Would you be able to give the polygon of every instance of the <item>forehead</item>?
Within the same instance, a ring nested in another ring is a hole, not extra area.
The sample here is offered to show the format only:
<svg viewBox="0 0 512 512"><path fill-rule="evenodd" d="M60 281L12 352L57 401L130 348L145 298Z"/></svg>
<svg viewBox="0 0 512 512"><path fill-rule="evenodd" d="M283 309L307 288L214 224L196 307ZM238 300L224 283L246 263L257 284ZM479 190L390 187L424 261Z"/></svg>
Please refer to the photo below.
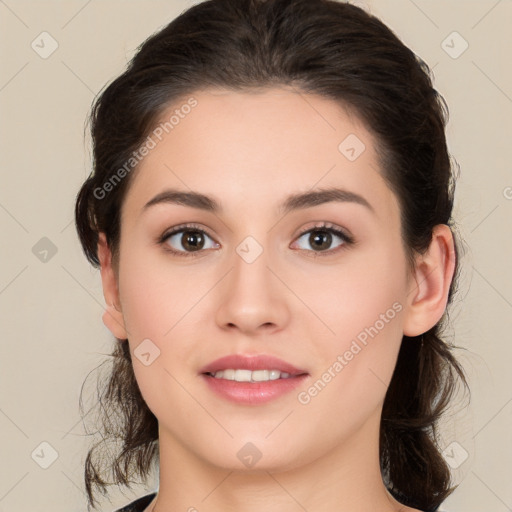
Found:
<svg viewBox="0 0 512 512"><path fill-rule="evenodd" d="M238 92L216 89L196 92L169 107L161 116L150 136L153 142L152 148L139 164L124 202L125 215L138 215L147 201L168 187L197 191L215 197L222 206L235 212L244 209L272 207L292 193L326 187L340 187L366 197L380 215L390 215L397 207L396 200L382 177L373 137L358 117L333 100L316 95L300 93L286 88L270 89Z"/></svg>

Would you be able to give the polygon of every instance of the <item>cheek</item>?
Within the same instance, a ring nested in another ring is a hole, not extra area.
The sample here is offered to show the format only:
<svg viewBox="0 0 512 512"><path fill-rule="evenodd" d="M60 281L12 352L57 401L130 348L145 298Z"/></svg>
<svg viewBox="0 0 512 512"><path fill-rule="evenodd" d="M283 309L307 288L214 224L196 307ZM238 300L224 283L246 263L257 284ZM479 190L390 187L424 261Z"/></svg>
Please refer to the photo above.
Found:
<svg viewBox="0 0 512 512"><path fill-rule="evenodd" d="M350 411L361 411L362 404L369 410L377 406L383 399L393 373L403 334L402 321L407 287L404 255L388 246L365 252L361 251L343 267L332 268L329 274L315 280L315 288L302 289L304 300L320 316L321 323L312 316L306 327L309 339L317 341L309 347L314 358L321 363L315 368L314 389L306 390L305 402L314 398L318 411L331 407L340 414Z"/></svg>
<svg viewBox="0 0 512 512"><path fill-rule="evenodd" d="M188 410L190 406L190 397L185 390L193 388L194 376L190 370L190 361L193 361L197 348L192 341L198 327L196 308L205 291L203 286L194 286L201 283L191 273L164 263L157 258L152 261L148 255L134 253L124 259L124 266L120 270L120 290L124 318L131 350L134 373L142 395L148 406L159 420L165 418L170 404L179 409ZM149 353L150 364L146 365L143 357L139 358L143 346L148 346L144 353Z"/></svg>
<svg viewBox="0 0 512 512"><path fill-rule="evenodd" d="M339 349L362 333L362 339L366 328L376 325L377 329L393 337L400 332L401 320L397 313L403 309L407 284L404 254L390 246L375 246L368 250L356 252L349 255L343 263L316 274L314 280L301 283L299 292L324 325L316 323L317 331L325 332L325 339L338 340L337 344L330 343L326 344Z"/></svg>
<svg viewBox="0 0 512 512"><path fill-rule="evenodd" d="M200 301L204 291L206 277L200 275L194 270L167 261L165 255L140 251L133 252L123 260L120 270L120 294L123 307L123 314L126 326L134 342L147 338L154 339L156 343L160 343L172 337L175 332L183 328L190 320L193 315L194 306Z"/></svg>
<svg viewBox="0 0 512 512"><path fill-rule="evenodd" d="M199 335L204 335L200 338L205 340L206 330L204 307L209 301L208 292L213 288L218 278L211 269L199 266L187 266L171 262L165 255L146 249L127 252L120 266L120 293L124 319L128 334L135 375L142 393L150 409L168 401L178 404L189 399L172 376L187 388L193 385L195 374L191 367L197 359L198 347L195 341ZM146 367L136 356L142 351L143 343L147 345L153 359L153 353L157 355L152 363ZM204 326L203 331L197 326ZM208 319L211 325L211 315Z"/></svg>

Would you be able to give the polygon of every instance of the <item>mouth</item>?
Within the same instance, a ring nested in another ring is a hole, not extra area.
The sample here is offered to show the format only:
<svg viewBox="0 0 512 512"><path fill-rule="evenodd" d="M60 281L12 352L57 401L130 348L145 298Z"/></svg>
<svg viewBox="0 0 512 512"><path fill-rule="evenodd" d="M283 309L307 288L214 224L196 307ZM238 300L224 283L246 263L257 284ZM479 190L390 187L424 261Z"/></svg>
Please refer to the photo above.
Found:
<svg viewBox="0 0 512 512"><path fill-rule="evenodd" d="M203 374L210 374L215 377L220 372L224 372L220 377L235 380L232 376L248 381L249 371L251 377L257 377L254 379L273 380L297 376L307 373L306 369L301 369L285 361L274 356L262 354L257 355L245 354L231 354L215 360L200 369L199 372ZM257 373L259 372L268 372L266 373Z"/></svg>
<svg viewBox="0 0 512 512"><path fill-rule="evenodd" d="M214 372L208 372L204 375L208 375L217 379L222 379L240 382L266 382L281 379L287 379L296 377L301 375L305 375L305 373L297 374L292 374L274 369L270 370L266 369L253 371L246 369L226 369Z"/></svg>
<svg viewBox="0 0 512 512"><path fill-rule="evenodd" d="M260 404L280 397L294 389L303 382L310 375L307 371L296 367L280 359L271 356L263 355L251 356L234 354L216 360L201 369L200 373L210 390L225 399L240 404Z"/></svg>

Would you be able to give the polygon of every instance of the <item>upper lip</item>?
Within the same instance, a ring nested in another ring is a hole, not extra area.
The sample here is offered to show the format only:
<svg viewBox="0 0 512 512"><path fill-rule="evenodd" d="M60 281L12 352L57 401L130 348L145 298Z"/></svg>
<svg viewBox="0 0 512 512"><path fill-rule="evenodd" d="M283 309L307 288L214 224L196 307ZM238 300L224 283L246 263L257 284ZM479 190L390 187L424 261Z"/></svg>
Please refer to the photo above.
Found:
<svg viewBox="0 0 512 512"><path fill-rule="evenodd" d="M307 371L296 367L276 357L269 355L253 355L233 354L219 358L200 369L200 373L214 373L221 370L230 369L264 370L276 370L293 375L307 374Z"/></svg>

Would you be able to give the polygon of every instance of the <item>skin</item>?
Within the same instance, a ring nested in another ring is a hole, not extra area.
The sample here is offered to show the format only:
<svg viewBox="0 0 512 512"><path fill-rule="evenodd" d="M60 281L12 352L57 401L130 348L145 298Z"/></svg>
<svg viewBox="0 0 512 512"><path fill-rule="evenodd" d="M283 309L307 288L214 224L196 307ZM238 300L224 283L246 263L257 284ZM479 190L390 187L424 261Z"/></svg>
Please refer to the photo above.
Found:
<svg viewBox="0 0 512 512"><path fill-rule="evenodd" d="M160 480L158 497L145 511L195 510L213 512L299 511L373 512L414 511L393 499L383 484L379 468L378 439L381 410L403 335L418 336L437 323L445 310L455 259L452 235L447 225L436 226L429 251L417 257L415 269L408 268L401 238L399 203L381 175L372 135L358 119L329 99L284 88L237 92L210 89L193 94L199 104L146 156L137 170L122 207L120 259L114 263L103 233L98 246L106 308L102 319L117 339L129 339L131 352L148 337L161 353L148 367L133 357L134 371L143 396L159 422ZM302 387L262 405L237 405L211 392L198 374L201 367L219 357L234 353L275 355L310 373ZM301 404L296 396L321 378L364 328L373 325L396 302L402 308L308 404ZM290 194L332 186L341 187L365 197L374 210L352 202L331 202L281 215L276 207ZM222 212L215 214L179 204L160 204L141 211L150 199L169 186L211 195L222 205ZM174 256L165 246L186 252L181 234L159 245L157 238L170 228L191 221L207 231L203 249L189 257ZM301 232L325 221L350 232L356 244L347 246L335 234L323 250L332 254L312 257L320 252ZM355 161L349 161L337 147L350 134L355 134L367 147ZM250 234L264 250L250 265L236 252L236 247ZM261 459L251 468L244 467L236 453L249 441L261 451ZM162 118L168 118L175 105Z"/></svg>

